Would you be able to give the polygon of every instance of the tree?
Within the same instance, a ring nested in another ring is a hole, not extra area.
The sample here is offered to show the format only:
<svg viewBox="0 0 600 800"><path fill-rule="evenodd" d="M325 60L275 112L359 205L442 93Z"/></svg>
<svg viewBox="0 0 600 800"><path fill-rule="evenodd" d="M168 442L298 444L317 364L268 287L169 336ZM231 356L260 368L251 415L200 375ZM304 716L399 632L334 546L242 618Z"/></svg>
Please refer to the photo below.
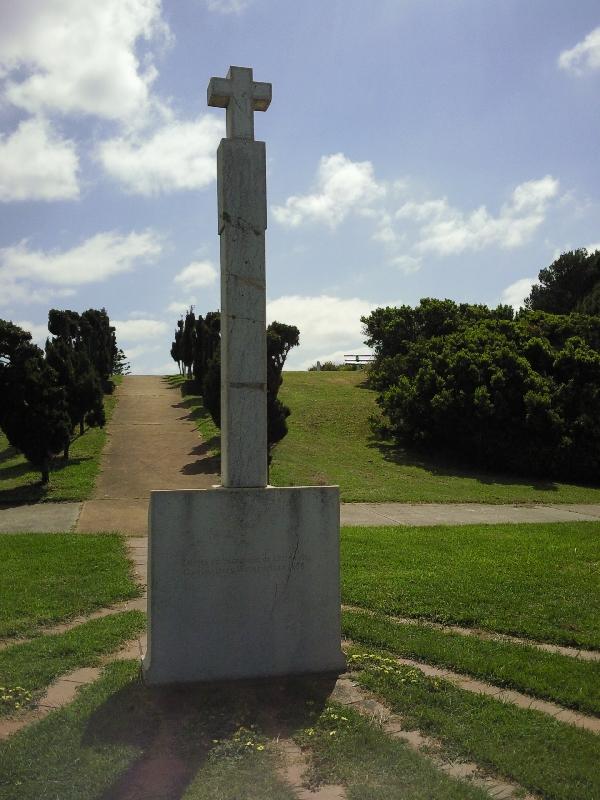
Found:
<svg viewBox="0 0 600 800"><path fill-rule="evenodd" d="M267 328L267 396L268 445L269 450L279 441L284 438L288 431L287 418L291 413L289 408L278 399L278 393L283 381L282 373L285 362L289 353L292 348L299 345L299 331L297 327L274 321Z"/></svg>
<svg viewBox="0 0 600 800"><path fill-rule="evenodd" d="M186 314L184 322L181 343L181 359L188 378L192 378L192 368L194 360L196 331L195 332L196 322L195 316L192 305L190 308Z"/></svg>
<svg viewBox="0 0 600 800"><path fill-rule="evenodd" d="M563 253L547 268L540 270L538 277L539 283L534 285L525 301L525 309L543 311L558 314L567 314L573 311L585 311L589 313L597 313L600 293L600 250L590 254L584 247L576 250ZM586 298L592 293L596 299L589 306L586 302Z"/></svg>
<svg viewBox="0 0 600 800"><path fill-rule="evenodd" d="M600 468L600 319L579 314L555 315L542 312L523 312L514 320L493 316L470 319L465 314L454 332L398 343L397 352L378 358L371 379L380 391L378 402L387 421L386 427L398 443L424 447L429 451L446 451L488 468L588 482L597 481Z"/></svg>
<svg viewBox="0 0 600 800"><path fill-rule="evenodd" d="M81 318L76 312L53 309L49 313L49 329L56 337L46 342L46 361L55 370L59 384L65 389L68 411L71 422L71 431L78 425L80 435L83 435L85 422L92 427L105 425L105 416L103 404L103 392L99 377L90 359L81 334ZM69 457L70 435L64 444L64 459Z"/></svg>
<svg viewBox="0 0 600 800"><path fill-rule="evenodd" d="M131 366L124 351L120 348L118 348L113 360L112 371L112 375L128 375L131 371Z"/></svg>
<svg viewBox="0 0 600 800"><path fill-rule="evenodd" d="M81 344L92 364L101 382L103 391L111 393L114 387L110 379L114 362L118 352L114 327L112 327L106 310L102 308L101 310L89 309L81 314L80 321L80 330Z"/></svg>
<svg viewBox="0 0 600 800"><path fill-rule="evenodd" d="M179 374L183 374L182 343L184 321L180 318L177 322L174 334L174 339L171 345L170 353L172 358L177 362Z"/></svg>
<svg viewBox="0 0 600 800"><path fill-rule="evenodd" d="M59 385L57 373L46 361L40 348L31 343L31 336L9 322L0 320L0 426L6 435L10 444L19 450L41 473L41 484L48 484L51 457L62 449L70 434L71 427L65 390Z"/></svg>

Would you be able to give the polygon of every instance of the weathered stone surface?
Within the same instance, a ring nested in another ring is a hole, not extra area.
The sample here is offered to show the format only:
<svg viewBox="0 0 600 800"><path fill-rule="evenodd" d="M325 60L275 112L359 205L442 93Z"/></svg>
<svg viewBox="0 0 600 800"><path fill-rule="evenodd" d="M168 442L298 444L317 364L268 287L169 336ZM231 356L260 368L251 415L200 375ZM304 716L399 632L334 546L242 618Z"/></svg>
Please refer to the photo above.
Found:
<svg viewBox="0 0 600 800"><path fill-rule="evenodd" d="M149 575L149 626L148 649L144 662L145 680L152 684L249 678L317 672L341 671L346 667L340 644L339 536L339 496L337 487L269 488L261 489L228 489L152 492L150 508Z"/></svg>
<svg viewBox="0 0 600 800"><path fill-rule="evenodd" d="M222 482L225 487L265 487L268 479L267 452L265 236L267 223L265 143L238 139L223 139L219 147L217 157L218 181L219 229L221 244L221 416L222 442Z"/></svg>

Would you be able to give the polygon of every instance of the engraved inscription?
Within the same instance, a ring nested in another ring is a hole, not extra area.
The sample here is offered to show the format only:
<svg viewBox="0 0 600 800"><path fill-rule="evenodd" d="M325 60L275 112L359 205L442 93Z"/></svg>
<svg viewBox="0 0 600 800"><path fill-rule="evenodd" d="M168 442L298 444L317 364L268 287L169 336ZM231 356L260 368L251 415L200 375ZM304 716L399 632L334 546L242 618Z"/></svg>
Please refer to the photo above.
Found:
<svg viewBox="0 0 600 800"><path fill-rule="evenodd" d="M311 559L307 557L296 557L293 561L290 556L277 556L264 555L255 557L217 558L191 558L185 565L184 570L187 575L201 576L224 575L286 573L302 571Z"/></svg>

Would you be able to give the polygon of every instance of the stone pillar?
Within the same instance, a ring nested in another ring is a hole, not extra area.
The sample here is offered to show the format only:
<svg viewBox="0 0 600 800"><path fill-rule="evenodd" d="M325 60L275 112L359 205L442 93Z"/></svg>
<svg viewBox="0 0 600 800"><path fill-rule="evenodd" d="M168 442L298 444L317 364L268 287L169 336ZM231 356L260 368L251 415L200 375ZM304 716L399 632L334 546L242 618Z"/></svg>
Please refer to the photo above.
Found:
<svg viewBox="0 0 600 800"><path fill-rule="evenodd" d="M265 232L267 225L265 143L248 139L222 139L217 156L218 182L218 220L220 240L221 282L221 433L222 483L224 487L266 487L267 481L266 304L265 267Z"/></svg>

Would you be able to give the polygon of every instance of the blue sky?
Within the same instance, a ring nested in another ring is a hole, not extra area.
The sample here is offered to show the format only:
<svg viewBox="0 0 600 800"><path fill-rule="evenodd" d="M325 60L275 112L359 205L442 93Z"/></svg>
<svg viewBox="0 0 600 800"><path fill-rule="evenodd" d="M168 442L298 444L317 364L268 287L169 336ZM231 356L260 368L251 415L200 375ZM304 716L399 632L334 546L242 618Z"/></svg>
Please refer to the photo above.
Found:
<svg viewBox="0 0 600 800"><path fill-rule="evenodd" d="M474 302L519 304L537 273L566 248L600 246L600 11L597 0L504 0L498 4L476 0L302 0L22 0L16 5L0 0L0 316L27 327L43 343L48 308L106 307L136 373L173 372L169 350L176 319L191 302L201 314L219 307L215 152L224 130L224 110L206 107L206 87L211 76L225 76L229 65L252 66L255 79L273 83L273 101L268 112L255 114L256 137L267 142L269 215L267 269L269 318L299 326L302 346L289 357L288 367L305 368L316 361L364 350L359 317L378 305L414 303L426 295Z"/></svg>

